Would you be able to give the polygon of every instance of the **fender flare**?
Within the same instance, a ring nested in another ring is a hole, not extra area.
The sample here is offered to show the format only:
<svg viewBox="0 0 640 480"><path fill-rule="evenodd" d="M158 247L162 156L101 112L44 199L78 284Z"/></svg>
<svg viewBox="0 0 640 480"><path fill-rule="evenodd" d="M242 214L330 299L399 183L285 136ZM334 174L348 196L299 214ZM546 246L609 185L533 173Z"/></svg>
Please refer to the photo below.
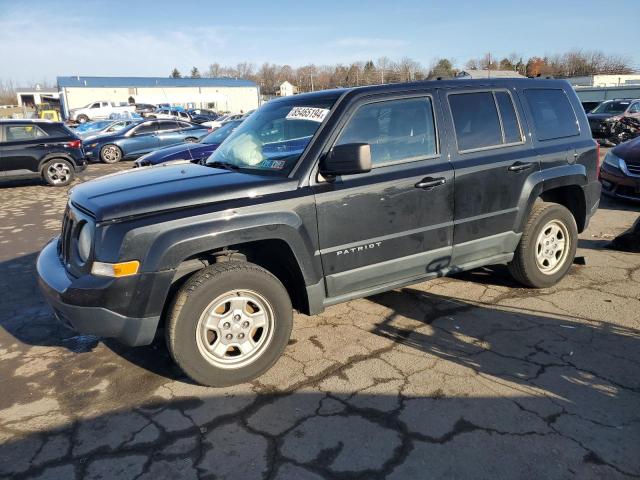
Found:
<svg viewBox="0 0 640 480"><path fill-rule="evenodd" d="M514 224L514 232L521 233L524 227L525 223L534 204L541 194L555 188L567 186L576 186L583 187L588 184L587 170L583 164L569 164L550 168L536 172L529 176L525 184L518 202L518 212Z"/></svg>
<svg viewBox="0 0 640 480"><path fill-rule="evenodd" d="M233 245L237 245L264 240L280 240L288 246L296 260L306 285L317 283L322 276L322 269L319 255L315 254L317 250L317 233L307 229L296 212L268 212L234 216L234 212L225 211L207 215L199 219L192 217L177 218L162 224L162 228L158 230L158 225L146 225L124 231L120 244L127 250L126 255L142 260L142 270L146 272L173 270L186 260L211 251ZM121 240L113 239L116 243Z"/></svg>

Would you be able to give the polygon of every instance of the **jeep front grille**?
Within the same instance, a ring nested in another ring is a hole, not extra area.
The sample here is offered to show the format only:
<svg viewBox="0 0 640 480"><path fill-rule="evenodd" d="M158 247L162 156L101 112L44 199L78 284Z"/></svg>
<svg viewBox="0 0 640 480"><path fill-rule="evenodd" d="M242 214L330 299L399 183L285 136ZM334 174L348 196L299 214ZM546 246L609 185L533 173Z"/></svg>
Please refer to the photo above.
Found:
<svg viewBox="0 0 640 480"><path fill-rule="evenodd" d="M59 253L61 260L65 265L69 264L71 244L72 243L73 219L69 212L69 208L66 208L62 223L62 230L59 245Z"/></svg>

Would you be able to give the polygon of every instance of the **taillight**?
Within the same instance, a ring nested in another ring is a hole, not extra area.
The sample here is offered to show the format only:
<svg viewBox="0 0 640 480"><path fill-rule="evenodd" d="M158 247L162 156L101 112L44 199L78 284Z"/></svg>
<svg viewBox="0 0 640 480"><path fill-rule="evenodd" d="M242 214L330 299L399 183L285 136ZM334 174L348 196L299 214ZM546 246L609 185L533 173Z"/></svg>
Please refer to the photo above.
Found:
<svg viewBox="0 0 640 480"><path fill-rule="evenodd" d="M213 128L208 128L207 130L209 133L213 131Z"/></svg>
<svg viewBox="0 0 640 480"><path fill-rule="evenodd" d="M76 149L81 147L82 145L82 141L78 139L79 140L74 140L65 144L66 147L68 148L72 148Z"/></svg>

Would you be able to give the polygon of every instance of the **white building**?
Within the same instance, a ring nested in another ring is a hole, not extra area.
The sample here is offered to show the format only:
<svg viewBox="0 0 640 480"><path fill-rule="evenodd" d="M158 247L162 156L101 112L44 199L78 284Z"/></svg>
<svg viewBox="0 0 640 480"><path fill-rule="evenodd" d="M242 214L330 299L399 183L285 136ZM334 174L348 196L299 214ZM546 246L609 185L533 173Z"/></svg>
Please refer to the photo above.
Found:
<svg viewBox="0 0 640 480"><path fill-rule="evenodd" d="M293 85L289 82L285 81L280 85L279 90L279 95L282 96L290 96L296 94L298 91L297 87Z"/></svg>
<svg viewBox="0 0 640 480"><path fill-rule="evenodd" d="M83 107L92 102L102 100L125 104L130 103L164 104L237 113L249 111L258 107L260 94L258 85L249 80L228 78L178 78L156 77L93 77L74 76L70 77L58 77L57 81L62 111L67 115L70 109Z"/></svg>
<svg viewBox="0 0 640 480"><path fill-rule="evenodd" d="M608 75L602 74L600 75L594 75L568 78L567 80L575 87L614 87L630 85L640 85L640 74L626 74Z"/></svg>

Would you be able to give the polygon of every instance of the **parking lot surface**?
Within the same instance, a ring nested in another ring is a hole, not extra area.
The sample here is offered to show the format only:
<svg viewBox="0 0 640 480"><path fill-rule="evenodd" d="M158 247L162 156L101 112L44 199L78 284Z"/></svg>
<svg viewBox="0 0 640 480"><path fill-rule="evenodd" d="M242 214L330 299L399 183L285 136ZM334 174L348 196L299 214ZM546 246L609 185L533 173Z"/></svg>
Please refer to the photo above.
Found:
<svg viewBox="0 0 640 480"><path fill-rule="evenodd" d="M6 184L0 190L0 478L103 478L366 479L391 478L640 478L640 255L605 249L611 238L627 229L638 216L638 206L604 199L588 230L581 235L578 254L584 258L558 286L543 290L520 289L500 266L416 285L333 307L315 318L296 315L292 340L275 368L253 383L225 389L204 388L191 383L172 363L160 337L152 346L130 349L108 340L76 335L56 322L35 284L35 259L42 246L59 231L67 190L45 187L34 181ZM80 180L130 168L130 162L114 166L91 165Z"/></svg>

